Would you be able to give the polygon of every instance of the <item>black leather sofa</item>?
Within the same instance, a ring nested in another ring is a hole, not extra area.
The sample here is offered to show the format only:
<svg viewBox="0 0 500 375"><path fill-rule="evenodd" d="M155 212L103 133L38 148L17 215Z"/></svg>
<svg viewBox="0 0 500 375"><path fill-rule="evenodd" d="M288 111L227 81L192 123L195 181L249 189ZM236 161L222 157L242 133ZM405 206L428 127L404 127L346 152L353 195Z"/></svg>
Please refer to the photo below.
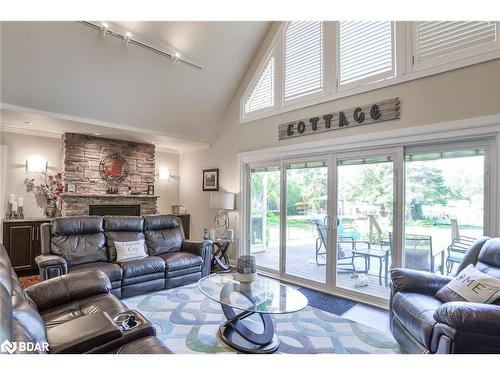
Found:
<svg viewBox="0 0 500 375"><path fill-rule="evenodd" d="M23 290L13 269L4 247L0 243L0 340L1 346L0 354L11 353L35 354L40 353L83 353L164 354L170 352L155 336L155 328L136 311L130 310L117 298L109 293L111 285L108 277L101 271L93 270L66 275L34 285ZM141 324L128 331L124 330L111 319L125 312L133 314Z"/></svg>
<svg viewBox="0 0 500 375"><path fill-rule="evenodd" d="M42 279L47 280L54 277L90 270L100 270L108 276L112 285L111 293L120 298L124 298L166 288L171 288L195 282L210 273L211 241L186 241L180 219L173 215L138 216L92 216L55 218L52 223L41 225L41 255L36 258ZM145 240L148 256L144 258L124 261L118 261L114 241L127 242L125 241Z"/></svg>
<svg viewBox="0 0 500 375"><path fill-rule="evenodd" d="M450 281L450 277L431 273L406 269L392 269L391 275L390 325L393 335L404 351L408 353L500 353L500 299L494 304L484 304L464 302L453 302L443 303L435 297L435 293ZM484 273L500 280L500 238L492 238L484 237L479 239L470 247L458 269L457 273L471 264Z"/></svg>

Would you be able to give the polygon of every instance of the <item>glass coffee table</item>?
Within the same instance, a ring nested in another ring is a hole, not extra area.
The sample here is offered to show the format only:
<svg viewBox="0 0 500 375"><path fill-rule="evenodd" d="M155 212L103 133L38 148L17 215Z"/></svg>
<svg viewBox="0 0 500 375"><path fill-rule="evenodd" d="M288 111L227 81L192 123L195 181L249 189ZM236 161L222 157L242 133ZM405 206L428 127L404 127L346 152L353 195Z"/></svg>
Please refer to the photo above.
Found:
<svg viewBox="0 0 500 375"><path fill-rule="evenodd" d="M284 314L291 313L301 310L307 306L308 302L307 298L297 290L272 279L257 275L256 279L251 282L241 282L237 280L235 272L225 274L212 274L199 280L198 287L205 296L221 304L224 314L227 320L219 326L219 336L223 342L235 350L246 353L272 353L278 349L280 341L274 330L270 314ZM260 322L249 317L256 315L260 318Z"/></svg>

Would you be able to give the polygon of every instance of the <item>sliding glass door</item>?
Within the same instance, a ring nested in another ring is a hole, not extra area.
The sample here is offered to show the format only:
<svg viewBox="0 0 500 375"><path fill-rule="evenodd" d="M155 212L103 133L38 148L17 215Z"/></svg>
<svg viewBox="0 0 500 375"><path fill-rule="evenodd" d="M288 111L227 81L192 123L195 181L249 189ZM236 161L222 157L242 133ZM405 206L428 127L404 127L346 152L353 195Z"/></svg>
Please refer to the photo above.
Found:
<svg viewBox="0 0 500 375"><path fill-rule="evenodd" d="M335 284L336 288L344 290L350 293L363 294L376 298L387 299L389 295L388 272L392 263L392 257L394 225L395 177L395 167L396 151L387 151L379 154L368 153L359 155L345 157L340 155L336 159L337 199L336 240L335 255L336 253Z"/></svg>
<svg viewBox="0 0 500 375"><path fill-rule="evenodd" d="M255 256L257 265L261 268L273 271L280 271L280 220L281 216L280 207L280 194L281 169L279 165L271 165L264 167L256 167L250 169L250 198L249 237L250 253Z"/></svg>
<svg viewBox="0 0 500 375"><path fill-rule="evenodd" d="M485 188L487 177L487 148L483 143L462 145L458 144L409 149L405 156L405 210L404 221L403 264L405 268L448 274L453 273L466 251L473 241L484 234L485 224L485 214L484 205L486 194Z"/></svg>
<svg viewBox="0 0 500 375"><path fill-rule="evenodd" d="M285 164L286 176L286 206L285 259L285 274L325 284L326 280L326 270L328 247L327 219L328 201L328 168L326 160L297 162Z"/></svg>

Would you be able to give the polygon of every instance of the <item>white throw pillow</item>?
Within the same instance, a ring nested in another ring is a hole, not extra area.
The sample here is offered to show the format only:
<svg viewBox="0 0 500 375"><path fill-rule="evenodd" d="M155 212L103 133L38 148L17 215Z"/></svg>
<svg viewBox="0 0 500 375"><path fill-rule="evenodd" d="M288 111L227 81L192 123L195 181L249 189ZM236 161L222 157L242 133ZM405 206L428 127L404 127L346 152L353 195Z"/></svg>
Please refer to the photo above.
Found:
<svg viewBox="0 0 500 375"><path fill-rule="evenodd" d="M445 302L456 301L464 301L480 303L493 303L496 299L500 298L500 280L494 278L476 269L473 265L469 265L457 275L447 284L436 293L436 296L441 300Z"/></svg>
<svg viewBox="0 0 500 375"><path fill-rule="evenodd" d="M134 259L143 258L147 256L145 249L144 240L136 240L138 241L120 242L114 241L117 253L117 261L120 261Z"/></svg>

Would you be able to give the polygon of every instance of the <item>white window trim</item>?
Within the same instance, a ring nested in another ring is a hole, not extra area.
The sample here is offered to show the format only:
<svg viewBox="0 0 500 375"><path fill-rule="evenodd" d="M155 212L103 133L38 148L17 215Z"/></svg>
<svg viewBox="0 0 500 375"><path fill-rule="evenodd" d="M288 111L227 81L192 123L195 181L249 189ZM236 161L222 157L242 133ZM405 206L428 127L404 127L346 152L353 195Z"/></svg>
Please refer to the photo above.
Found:
<svg viewBox="0 0 500 375"><path fill-rule="evenodd" d="M336 22L329 21L325 23L325 45L324 49L325 57L325 88L324 95L300 98L300 102L283 103L283 63L282 50L276 49L275 64L275 106L262 113L253 112L244 116L244 106L240 105L240 124L244 124L296 110L305 108L327 102L418 79L493 60L500 59L500 34L498 38L498 48L487 52L434 66L425 69L417 70L412 62L413 52L413 22L397 21L395 27L395 52L396 72L395 76L379 81L339 91L336 86L336 77L338 73L336 50L328 38L336 40ZM278 31L275 39L271 42L268 53L276 46L282 46L284 22ZM246 98L251 83L249 83L242 99ZM497 22L497 33L500 33L500 22Z"/></svg>
<svg viewBox="0 0 500 375"><path fill-rule="evenodd" d="M338 22L335 23L336 31L336 41L335 45L337 62L336 60L336 73L337 91L342 92L350 90L357 87L365 86L369 84L391 79L396 76L396 24L393 20L391 23L392 33L391 37L392 51L392 65L390 70L388 71L360 79L356 80L343 84L340 83L340 23Z"/></svg>

